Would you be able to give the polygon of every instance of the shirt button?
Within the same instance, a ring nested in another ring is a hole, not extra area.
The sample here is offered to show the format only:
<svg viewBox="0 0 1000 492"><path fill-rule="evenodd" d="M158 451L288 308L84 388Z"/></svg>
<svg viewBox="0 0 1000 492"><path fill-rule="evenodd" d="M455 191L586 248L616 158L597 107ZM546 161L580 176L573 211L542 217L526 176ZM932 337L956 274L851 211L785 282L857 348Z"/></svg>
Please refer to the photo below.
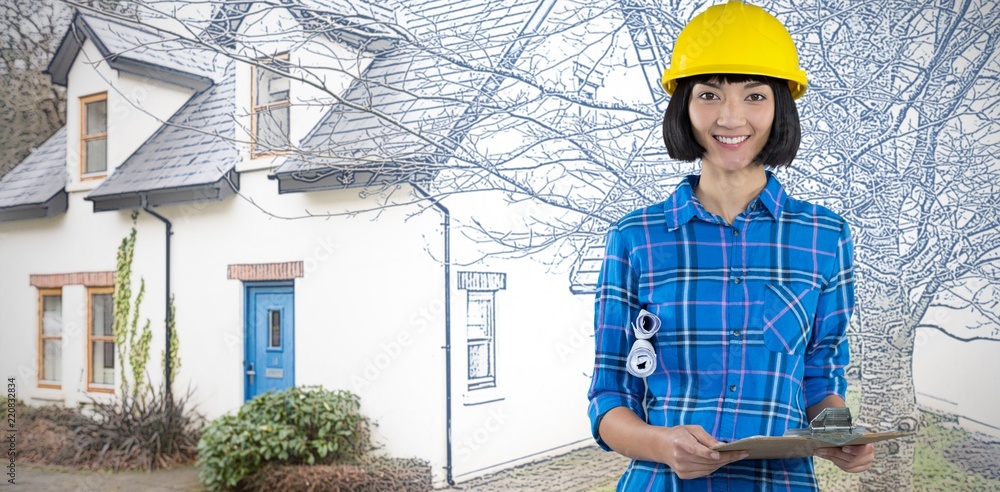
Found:
<svg viewBox="0 0 1000 492"><path fill-rule="evenodd" d="M732 332L733 336L738 337L742 336L741 335L741 330L737 329L734 329Z"/></svg>
<svg viewBox="0 0 1000 492"><path fill-rule="evenodd" d="M739 236L740 232L736 229L735 228L732 230L732 234L735 236Z"/></svg>
<svg viewBox="0 0 1000 492"><path fill-rule="evenodd" d="M734 384L730 386L729 389L731 392L735 392L737 389L737 385Z"/></svg>
<svg viewBox="0 0 1000 492"><path fill-rule="evenodd" d="M741 277L737 277L734 279L734 283L736 284L740 284L742 282L742 278Z"/></svg>

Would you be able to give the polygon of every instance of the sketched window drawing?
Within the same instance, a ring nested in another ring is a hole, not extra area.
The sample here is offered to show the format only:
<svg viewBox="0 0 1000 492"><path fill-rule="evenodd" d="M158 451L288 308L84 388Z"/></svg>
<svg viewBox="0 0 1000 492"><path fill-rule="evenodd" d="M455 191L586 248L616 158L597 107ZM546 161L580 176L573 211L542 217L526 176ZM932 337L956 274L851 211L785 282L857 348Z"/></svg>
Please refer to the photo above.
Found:
<svg viewBox="0 0 1000 492"><path fill-rule="evenodd" d="M39 326L39 335L38 356L40 361L38 379L38 387L47 388L61 389L62 361L62 334L63 330L62 313L62 300L61 289L39 289L39 302L38 306Z"/></svg>
<svg viewBox="0 0 1000 492"><path fill-rule="evenodd" d="M604 237L598 236L587 240L580 250L570 273L570 290L573 294L582 295L592 295L596 293L596 287L604 255L605 246Z"/></svg>
<svg viewBox="0 0 1000 492"><path fill-rule="evenodd" d="M251 118L251 138L252 146L251 153L253 158L274 154L279 150L289 147L290 109L290 79L278 73L259 66L251 66L252 113ZM263 65L273 66L277 69L288 65L289 55L285 53L259 62Z"/></svg>
<svg viewBox="0 0 1000 492"><path fill-rule="evenodd" d="M496 387L497 364L496 359L496 291L505 289L506 273L476 272L458 272L458 289L467 291L467 313L466 317L467 333L467 375L469 391Z"/></svg>
<svg viewBox="0 0 1000 492"><path fill-rule="evenodd" d="M113 328L113 288L103 288L88 288L88 341L87 345L88 375L88 391L114 392L115 346Z"/></svg>
<svg viewBox="0 0 1000 492"><path fill-rule="evenodd" d="M492 387L496 387L495 354L495 311L494 307L495 297L494 292L468 292L468 370L469 390Z"/></svg>
<svg viewBox="0 0 1000 492"><path fill-rule="evenodd" d="M81 149L80 153L81 179L92 179L101 177L107 172L107 93L105 92L80 98L81 106Z"/></svg>

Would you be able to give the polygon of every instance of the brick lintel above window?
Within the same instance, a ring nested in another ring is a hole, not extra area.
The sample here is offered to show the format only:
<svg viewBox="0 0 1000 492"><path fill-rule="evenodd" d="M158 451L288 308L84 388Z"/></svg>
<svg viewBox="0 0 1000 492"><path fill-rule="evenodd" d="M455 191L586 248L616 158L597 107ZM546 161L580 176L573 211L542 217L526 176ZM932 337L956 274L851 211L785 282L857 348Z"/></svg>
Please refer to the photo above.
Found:
<svg viewBox="0 0 1000 492"><path fill-rule="evenodd" d="M481 291L492 291L505 290L506 286L506 273L482 272L458 272L458 290Z"/></svg>
<svg viewBox="0 0 1000 492"><path fill-rule="evenodd" d="M86 272L55 274L34 274L30 275L30 285L40 289L51 289L60 288L67 285L82 285L88 287L114 287L114 271L106 271L104 272Z"/></svg>
<svg viewBox="0 0 1000 492"><path fill-rule="evenodd" d="M293 262L249 264L234 264L228 265L228 279L234 279L244 281L262 281L291 280L295 278L300 278L304 276L304 261L291 261Z"/></svg>

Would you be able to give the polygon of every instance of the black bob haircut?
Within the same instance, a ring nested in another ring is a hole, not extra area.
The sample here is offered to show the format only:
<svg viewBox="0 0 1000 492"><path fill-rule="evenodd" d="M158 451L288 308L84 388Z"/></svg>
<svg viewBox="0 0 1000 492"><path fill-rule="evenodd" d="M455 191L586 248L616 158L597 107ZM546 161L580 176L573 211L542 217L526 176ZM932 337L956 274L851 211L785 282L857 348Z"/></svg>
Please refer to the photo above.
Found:
<svg viewBox="0 0 1000 492"><path fill-rule="evenodd" d="M694 85L711 81L726 83L762 82L770 86L774 94L775 114L768 140L759 154L754 158L754 162L774 167L789 166L793 160L801 143L801 129L799 115L786 80L766 76L737 74L705 74L678 79L676 89L668 104L663 123L663 139L670 157L682 161L693 161L702 157L706 150L695 140L688 110L690 100Z"/></svg>

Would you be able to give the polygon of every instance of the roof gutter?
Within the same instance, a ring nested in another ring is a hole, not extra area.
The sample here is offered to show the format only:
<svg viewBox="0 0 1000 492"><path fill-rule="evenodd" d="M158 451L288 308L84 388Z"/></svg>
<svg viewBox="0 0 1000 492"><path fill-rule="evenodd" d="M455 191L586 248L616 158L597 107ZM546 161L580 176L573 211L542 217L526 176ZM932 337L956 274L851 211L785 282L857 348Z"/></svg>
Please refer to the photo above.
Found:
<svg viewBox="0 0 1000 492"><path fill-rule="evenodd" d="M149 208L147 195L142 195L141 202L142 209L164 223L166 235L165 242L165 263L166 267L165 286L165 354L164 360L165 382L165 395L169 403L172 399L171 384L172 377L171 356L172 333L171 304L171 290L170 286L171 272L171 245L172 225L169 220Z"/></svg>
<svg viewBox="0 0 1000 492"><path fill-rule="evenodd" d="M446 480L449 487L454 487L453 469L452 416L451 345L450 258L450 211L437 199L421 188L417 184L410 182L411 186L420 194L427 198L443 215L443 234L444 252L443 257L444 269L445 345L442 347L445 351L446 415Z"/></svg>

